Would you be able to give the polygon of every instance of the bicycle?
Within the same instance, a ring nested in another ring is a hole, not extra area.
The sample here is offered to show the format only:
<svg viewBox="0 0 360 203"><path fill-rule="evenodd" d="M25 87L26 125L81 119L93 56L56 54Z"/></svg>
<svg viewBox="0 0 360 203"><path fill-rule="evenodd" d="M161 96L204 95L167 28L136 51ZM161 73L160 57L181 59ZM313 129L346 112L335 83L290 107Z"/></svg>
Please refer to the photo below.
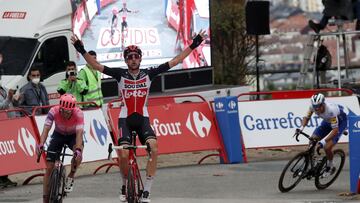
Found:
<svg viewBox="0 0 360 203"><path fill-rule="evenodd" d="M331 185L335 181L339 175L344 165L345 161L345 153L342 149L337 149L333 151L334 156L333 159L333 164L335 170L332 170L328 176L324 175L324 174L328 169L326 156L320 156L320 147L316 147L318 141L314 139L310 136L299 129L296 129L294 136L299 143L298 135L302 134L311 141L307 150L299 153L289 161L282 171L278 184L278 187L281 192L287 192L293 189L302 179L306 179L310 180L315 177L315 184L316 188L320 190L325 189ZM287 176L289 176L289 180L285 181ZM319 156L315 155L315 149L316 151Z"/></svg>
<svg viewBox="0 0 360 203"><path fill-rule="evenodd" d="M73 154L66 154L65 152L68 147L67 145L64 145L62 151L63 152L58 152L43 150L43 152L51 153L53 154L57 154L57 158L55 161L55 165L51 173L49 181L49 189L50 187L49 196L49 202L54 203L61 203L66 195L66 193L64 190L65 187L66 171L65 167L63 163L64 163L65 156L73 156ZM41 154L39 154L37 158L37 162L41 161L40 160Z"/></svg>
<svg viewBox="0 0 360 203"><path fill-rule="evenodd" d="M136 149L146 149L146 150L148 154L148 160L151 161L151 150L150 146L147 142L146 145L136 145L136 133L132 132L132 145L113 146L111 142L109 145L108 151L109 153L108 158L110 161L113 149L117 150L124 149L129 150L129 157L128 162L129 170L128 168L126 191L127 202L130 203L138 203L141 197L144 190L144 187L136 157Z"/></svg>

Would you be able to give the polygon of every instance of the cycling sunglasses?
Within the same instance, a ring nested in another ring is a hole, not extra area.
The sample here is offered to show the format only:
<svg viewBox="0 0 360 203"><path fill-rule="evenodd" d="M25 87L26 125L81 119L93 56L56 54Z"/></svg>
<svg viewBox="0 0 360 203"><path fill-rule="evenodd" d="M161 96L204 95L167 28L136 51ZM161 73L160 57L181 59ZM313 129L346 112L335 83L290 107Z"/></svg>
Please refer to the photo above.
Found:
<svg viewBox="0 0 360 203"><path fill-rule="evenodd" d="M61 113L70 114L72 113L72 110L66 110L62 108L59 109L59 110Z"/></svg>
<svg viewBox="0 0 360 203"><path fill-rule="evenodd" d="M315 110L319 110L320 108L323 104L318 104L320 105L312 105L313 109Z"/></svg>
<svg viewBox="0 0 360 203"><path fill-rule="evenodd" d="M131 59L135 59L133 58L138 59L141 57L139 54L138 54L130 54L126 56L126 58L127 60Z"/></svg>

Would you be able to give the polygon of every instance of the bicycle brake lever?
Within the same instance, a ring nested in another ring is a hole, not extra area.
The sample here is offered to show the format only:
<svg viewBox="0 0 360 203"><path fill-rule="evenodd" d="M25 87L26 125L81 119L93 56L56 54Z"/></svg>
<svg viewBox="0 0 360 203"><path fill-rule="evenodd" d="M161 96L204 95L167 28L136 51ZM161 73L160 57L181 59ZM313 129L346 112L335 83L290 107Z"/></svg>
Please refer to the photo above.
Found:
<svg viewBox="0 0 360 203"><path fill-rule="evenodd" d="M39 163L41 156L42 153L41 152L38 156L37 154L37 163Z"/></svg>
<svg viewBox="0 0 360 203"><path fill-rule="evenodd" d="M108 149L108 154L109 152L108 156L108 160L112 159L111 158L111 154L113 150L112 147L112 143L110 143Z"/></svg>
<svg viewBox="0 0 360 203"><path fill-rule="evenodd" d="M317 154L320 155L321 155L320 150L321 149L319 145L316 150Z"/></svg>

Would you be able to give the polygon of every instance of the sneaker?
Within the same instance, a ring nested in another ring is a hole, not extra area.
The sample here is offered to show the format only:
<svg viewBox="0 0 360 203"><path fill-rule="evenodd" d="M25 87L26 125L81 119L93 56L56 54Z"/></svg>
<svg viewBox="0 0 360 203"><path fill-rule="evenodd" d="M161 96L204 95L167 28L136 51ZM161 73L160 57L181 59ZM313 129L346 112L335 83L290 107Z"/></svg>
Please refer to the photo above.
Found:
<svg viewBox="0 0 360 203"><path fill-rule="evenodd" d="M144 191L140 200L141 203L146 203L151 202L150 195L151 194L147 191Z"/></svg>
<svg viewBox="0 0 360 203"><path fill-rule="evenodd" d="M69 193L73 191L74 183L74 179L70 177L67 177L65 184L64 192L65 191L67 193Z"/></svg>
<svg viewBox="0 0 360 203"><path fill-rule="evenodd" d="M315 33L319 33L321 29L320 26L320 24L313 22L315 21L309 20L308 23L309 27L314 30Z"/></svg>
<svg viewBox="0 0 360 203"><path fill-rule="evenodd" d="M9 187L13 187L17 186L17 183L16 182L12 182L7 176L4 176L0 178L0 189L3 188Z"/></svg>
<svg viewBox="0 0 360 203"><path fill-rule="evenodd" d="M8 178L7 177L5 181L6 187L13 187L17 186L17 183L12 181Z"/></svg>
<svg viewBox="0 0 360 203"><path fill-rule="evenodd" d="M119 196L120 201L122 202L126 202L127 201L126 194L126 186L124 185L122 185L121 194Z"/></svg>

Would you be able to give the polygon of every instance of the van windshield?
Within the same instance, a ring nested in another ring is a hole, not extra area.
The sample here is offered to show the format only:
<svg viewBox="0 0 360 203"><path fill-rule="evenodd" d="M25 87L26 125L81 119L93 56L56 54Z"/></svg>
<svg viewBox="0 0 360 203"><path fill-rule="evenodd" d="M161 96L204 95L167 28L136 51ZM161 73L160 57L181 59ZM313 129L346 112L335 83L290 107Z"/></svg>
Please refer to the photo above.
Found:
<svg viewBox="0 0 360 203"><path fill-rule="evenodd" d="M8 37L4 37L0 36L0 53L2 56L2 62L0 65L0 74L7 75L24 75L30 64L32 56L33 56L36 49L39 44L36 39L22 38Z"/></svg>

